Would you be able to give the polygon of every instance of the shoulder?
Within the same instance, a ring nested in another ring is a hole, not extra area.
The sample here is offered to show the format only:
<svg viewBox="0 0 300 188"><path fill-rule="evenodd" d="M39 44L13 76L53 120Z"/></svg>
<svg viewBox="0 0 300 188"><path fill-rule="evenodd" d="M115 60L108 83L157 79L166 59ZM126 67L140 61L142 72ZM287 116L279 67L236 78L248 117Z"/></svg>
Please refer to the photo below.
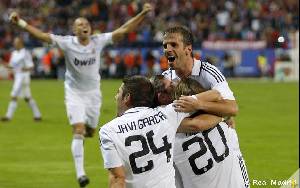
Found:
<svg viewBox="0 0 300 188"><path fill-rule="evenodd" d="M66 36L60 35L50 34L51 39L55 41L66 41L64 42L69 41L73 41L75 38L75 36L67 35Z"/></svg>
<svg viewBox="0 0 300 188"><path fill-rule="evenodd" d="M112 40L112 33L110 32L108 33L103 33L95 34L90 37L91 40L93 41L102 40L100 41L105 40Z"/></svg>
<svg viewBox="0 0 300 188"><path fill-rule="evenodd" d="M103 134L109 134L109 132L112 132L113 127L119 122L121 117L118 117L105 124L101 127L99 131L100 135Z"/></svg>
<svg viewBox="0 0 300 188"><path fill-rule="evenodd" d="M219 83L226 81L226 80L224 76L218 68L208 62L201 62L201 69L200 76L201 76L205 79L206 79Z"/></svg>

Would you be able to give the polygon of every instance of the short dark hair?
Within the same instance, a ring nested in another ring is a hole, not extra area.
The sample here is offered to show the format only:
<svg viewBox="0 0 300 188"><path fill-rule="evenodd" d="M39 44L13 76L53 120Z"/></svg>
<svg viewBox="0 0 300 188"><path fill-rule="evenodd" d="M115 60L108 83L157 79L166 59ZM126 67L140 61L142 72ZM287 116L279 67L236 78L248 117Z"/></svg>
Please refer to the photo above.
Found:
<svg viewBox="0 0 300 188"><path fill-rule="evenodd" d="M184 44L187 45L193 45L193 37L192 33L187 27L183 26L172 26L174 27L167 28L164 33L164 36L170 33L177 33L181 34L183 41Z"/></svg>
<svg viewBox="0 0 300 188"><path fill-rule="evenodd" d="M124 97L128 94L130 94L131 100L131 105L134 107L139 107L141 106L150 107L153 105L154 95L154 89L152 84L148 78L143 76L135 75L136 76L126 77L123 80L123 93L122 97Z"/></svg>
<svg viewBox="0 0 300 188"><path fill-rule="evenodd" d="M182 95L192 95L200 93L205 91L205 90L201 84L197 81L191 78L186 78L181 80L180 80L176 86L174 91L173 94L173 99L177 99Z"/></svg>

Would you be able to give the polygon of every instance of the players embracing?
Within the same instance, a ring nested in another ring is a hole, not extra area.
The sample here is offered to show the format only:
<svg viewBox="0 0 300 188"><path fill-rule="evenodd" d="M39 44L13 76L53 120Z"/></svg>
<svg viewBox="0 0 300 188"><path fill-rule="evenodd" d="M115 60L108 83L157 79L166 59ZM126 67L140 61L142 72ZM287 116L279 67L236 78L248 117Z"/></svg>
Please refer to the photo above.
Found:
<svg viewBox="0 0 300 188"><path fill-rule="evenodd" d="M188 135L182 134L177 134L174 157L175 165L181 175L183 187L193 188L202 187L214 188L249 187L249 180L245 164L239 146L237 134L234 128L234 123L232 116L236 115L238 111L237 103L233 94L223 74L214 66L209 63L194 59L193 54L193 37L189 29L183 26L175 26L167 29L164 34L163 43L164 54L167 58L170 66L169 70L163 72L164 77L173 82L182 79L190 78L196 81L206 90L216 90L222 95L222 100L216 101L207 101L200 98L196 100L188 96L183 96L174 102L177 111L182 112L194 110L199 110L208 113L217 115L226 119L229 127L225 123L220 124L214 128L195 134ZM179 181L178 187L182 186ZM196 93L185 93L185 95L190 94Z"/></svg>

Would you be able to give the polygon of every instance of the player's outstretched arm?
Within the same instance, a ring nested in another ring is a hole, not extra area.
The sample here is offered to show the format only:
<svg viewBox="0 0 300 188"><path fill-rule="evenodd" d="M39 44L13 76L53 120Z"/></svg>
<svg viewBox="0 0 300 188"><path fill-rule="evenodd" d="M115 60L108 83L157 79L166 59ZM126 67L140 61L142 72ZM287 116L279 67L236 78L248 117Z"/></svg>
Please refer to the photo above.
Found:
<svg viewBox="0 0 300 188"><path fill-rule="evenodd" d="M109 169L109 188L125 188L125 171L123 166L119 167Z"/></svg>
<svg viewBox="0 0 300 188"><path fill-rule="evenodd" d="M134 17L129 20L119 28L112 32L112 38L113 42L115 42L119 41L123 39L125 35L126 34L130 32L135 30L138 26L144 19L147 13L152 10L152 6L148 3L145 3L143 7L143 10L138 14Z"/></svg>
<svg viewBox="0 0 300 188"><path fill-rule="evenodd" d="M15 24L21 28L25 30L35 37L36 38L44 42L51 43L52 41L49 33L45 33L40 30L39 29L32 26L28 24L25 20L21 19L18 13L16 12L12 12L10 15L9 20L10 18L11 23Z"/></svg>
<svg viewBox="0 0 300 188"><path fill-rule="evenodd" d="M202 100L200 96L198 100L194 100L187 96L183 96L178 99L179 100L174 101L175 106L175 110L179 112L190 112L192 108L196 108L193 110L202 110L208 113L213 114L224 117L231 116L236 116L238 112L238 108L237 104L235 100L231 100L223 99L216 101L210 101Z"/></svg>
<svg viewBox="0 0 300 188"><path fill-rule="evenodd" d="M200 115L193 117L188 117L184 119L183 120L177 130L178 133L191 133L203 131L207 130L214 127L220 123L222 120L223 122L223 118L210 114L200 114Z"/></svg>

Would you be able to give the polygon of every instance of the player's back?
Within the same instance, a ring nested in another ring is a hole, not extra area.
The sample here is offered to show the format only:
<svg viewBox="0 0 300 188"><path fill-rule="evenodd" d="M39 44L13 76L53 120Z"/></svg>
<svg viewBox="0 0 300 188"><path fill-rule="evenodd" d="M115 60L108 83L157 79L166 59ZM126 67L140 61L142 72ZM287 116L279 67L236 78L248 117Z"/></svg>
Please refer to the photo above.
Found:
<svg viewBox="0 0 300 188"><path fill-rule="evenodd" d="M181 133L176 135L176 139L174 153L174 162L180 173L184 186L188 188L198 188L202 187L211 188L237 188L248 187L248 180L238 157L233 152L233 143L231 137L229 128L227 124L222 122L214 128L209 130L194 134L185 134Z"/></svg>
<svg viewBox="0 0 300 188"><path fill-rule="evenodd" d="M170 188L175 187L174 171L173 164L173 151L176 131L181 121L187 114L174 112L173 106L169 105L165 107L151 108L141 107L133 108L127 111L120 117L103 126L100 131L100 136L107 133L111 138L122 160L123 165L126 170L126 187L143 188L161 188L166 187Z"/></svg>

